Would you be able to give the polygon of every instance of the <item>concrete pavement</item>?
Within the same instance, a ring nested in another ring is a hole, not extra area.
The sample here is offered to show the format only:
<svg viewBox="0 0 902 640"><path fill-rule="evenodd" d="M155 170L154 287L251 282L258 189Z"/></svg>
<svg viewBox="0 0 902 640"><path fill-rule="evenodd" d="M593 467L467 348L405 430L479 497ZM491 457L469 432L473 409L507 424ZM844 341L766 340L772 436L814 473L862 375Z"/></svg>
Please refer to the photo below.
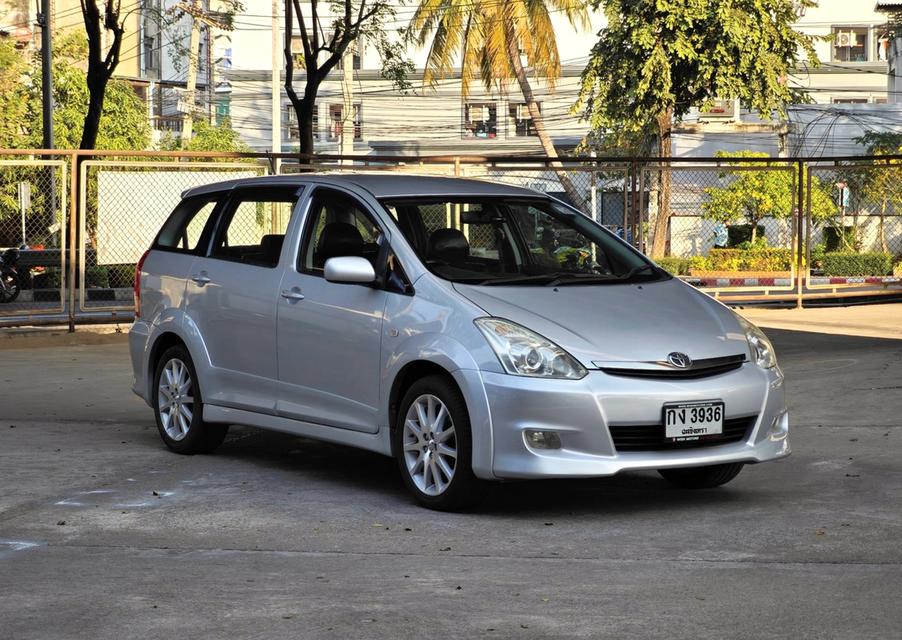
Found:
<svg viewBox="0 0 902 640"><path fill-rule="evenodd" d="M129 392L128 359L122 337L107 337L106 344L5 348L0 354L0 638L363 638L596 638L651 637L688 638L899 638L902 624L902 406L902 340L768 329L788 377L794 453L787 461L749 467L725 489L696 492L674 490L652 473L629 474L609 479L513 483L496 487L475 513L442 515L416 508L406 496L392 460L371 454L278 434L236 428L216 455L185 457L169 453L160 443L149 409Z"/></svg>

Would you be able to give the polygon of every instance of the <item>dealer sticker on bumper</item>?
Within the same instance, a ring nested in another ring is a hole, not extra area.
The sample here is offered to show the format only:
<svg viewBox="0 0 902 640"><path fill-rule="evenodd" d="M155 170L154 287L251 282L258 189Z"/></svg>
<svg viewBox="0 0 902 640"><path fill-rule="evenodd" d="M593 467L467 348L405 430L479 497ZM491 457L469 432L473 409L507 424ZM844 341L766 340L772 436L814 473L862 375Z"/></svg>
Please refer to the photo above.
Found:
<svg viewBox="0 0 902 640"><path fill-rule="evenodd" d="M697 439L704 436L722 434L723 430L724 403L719 401L670 404L664 406L664 414L665 436L675 440L682 440Z"/></svg>

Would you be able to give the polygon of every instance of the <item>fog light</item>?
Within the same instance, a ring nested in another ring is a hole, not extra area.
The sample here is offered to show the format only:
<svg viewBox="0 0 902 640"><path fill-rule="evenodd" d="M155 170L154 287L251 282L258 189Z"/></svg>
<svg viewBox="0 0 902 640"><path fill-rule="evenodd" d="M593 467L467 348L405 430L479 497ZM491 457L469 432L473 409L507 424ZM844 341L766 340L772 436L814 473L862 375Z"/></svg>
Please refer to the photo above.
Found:
<svg viewBox="0 0 902 640"><path fill-rule="evenodd" d="M788 411L783 411L775 416L770 427L768 434L769 441L780 441L786 438L788 434L789 423L788 420Z"/></svg>
<svg viewBox="0 0 902 640"><path fill-rule="evenodd" d="M528 430L524 433L527 445L536 449L561 449L561 440L559 434L553 431L548 431Z"/></svg>

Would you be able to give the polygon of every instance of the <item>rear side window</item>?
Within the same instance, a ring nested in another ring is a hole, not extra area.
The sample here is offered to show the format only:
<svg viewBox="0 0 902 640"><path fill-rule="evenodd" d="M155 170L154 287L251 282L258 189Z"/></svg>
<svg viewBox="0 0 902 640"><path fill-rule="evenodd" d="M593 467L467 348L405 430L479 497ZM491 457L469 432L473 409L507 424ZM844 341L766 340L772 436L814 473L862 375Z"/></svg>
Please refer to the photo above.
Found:
<svg viewBox="0 0 902 640"><path fill-rule="evenodd" d="M277 267L285 232L298 197L298 188L284 189L243 189L234 192L225 211L214 241L211 257L271 268Z"/></svg>
<svg viewBox="0 0 902 640"><path fill-rule="evenodd" d="M155 248L192 253L202 253L202 240L208 238L211 231L211 223L212 215L219 203L219 197L214 195L190 198L183 200L176 208L164 225L155 244Z"/></svg>

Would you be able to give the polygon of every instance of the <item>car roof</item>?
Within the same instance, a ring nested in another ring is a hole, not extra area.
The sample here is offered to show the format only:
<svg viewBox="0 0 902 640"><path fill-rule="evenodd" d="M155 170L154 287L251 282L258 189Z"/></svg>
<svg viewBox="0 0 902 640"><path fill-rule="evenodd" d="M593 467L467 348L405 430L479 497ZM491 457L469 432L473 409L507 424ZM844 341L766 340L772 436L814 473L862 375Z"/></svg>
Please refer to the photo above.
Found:
<svg viewBox="0 0 902 640"><path fill-rule="evenodd" d="M364 189L377 198L448 196L517 197L547 197L546 195L531 189L481 180L452 177L402 174L392 172L374 173L331 173L314 172L295 175L286 175L246 178L214 183L186 190L181 196L188 197L246 187L284 187L299 186L311 183L336 186L351 185Z"/></svg>

